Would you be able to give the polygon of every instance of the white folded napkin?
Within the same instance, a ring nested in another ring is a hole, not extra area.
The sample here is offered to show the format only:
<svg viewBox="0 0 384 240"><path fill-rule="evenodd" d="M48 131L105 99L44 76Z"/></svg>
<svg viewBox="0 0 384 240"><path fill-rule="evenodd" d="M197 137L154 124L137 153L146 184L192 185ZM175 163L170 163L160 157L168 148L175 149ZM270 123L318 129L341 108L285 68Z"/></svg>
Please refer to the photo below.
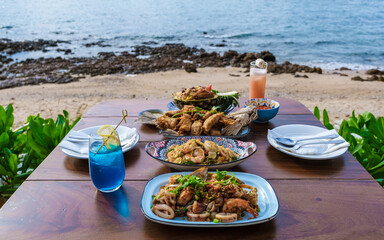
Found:
<svg viewBox="0 0 384 240"><path fill-rule="evenodd" d="M312 145L308 144L297 149L293 149L289 147L286 147L276 142L276 137L289 137L294 140L298 140L310 137L324 136L333 133L338 133L334 130L329 130L315 135L307 136L309 135L303 136L282 136L274 131L272 130L268 130L268 134L274 146L280 149L302 155L320 155L329 153L333 152L342 148L349 147L349 143L345 141L341 136L339 136L331 140L344 140L344 143L336 144L326 144L330 140L325 139L305 140L299 142L299 144L306 143L313 143L324 142L324 144L316 144Z"/></svg>
<svg viewBox="0 0 384 240"><path fill-rule="evenodd" d="M89 140L82 140L83 137L89 134L78 131L72 131L68 134L67 138L66 136L58 146L64 149L67 149L73 152L81 154L88 154L89 148ZM138 133L136 129L137 128L130 128L127 127L119 129L118 127L117 132L118 132L122 147L124 149L130 148L133 144L137 143L136 142L136 138L138 137ZM71 133L72 132L74 132L74 134L70 135ZM73 138L71 137L74 136ZM78 140L75 139L77 138Z"/></svg>
<svg viewBox="0 0 384 240"><path fill-rule="evenodd" d="M89 142L84 141L80 142L72 142L65 139L64 139L60 142L59 147L66 149L76 153L84 154L88 154L89 148Z"/></svg>
<svg viewBox="0 0 384 240"><path fill-rule="evenodd" d="M137 128L129 128L129 130L125 131L124 132L123 137L119 139L121 139L121 144L123 149L131 147L132 145L136 143L136 139L140 136L139 135L136 129ZM119 134L120 136L120 133Z"/></svg>

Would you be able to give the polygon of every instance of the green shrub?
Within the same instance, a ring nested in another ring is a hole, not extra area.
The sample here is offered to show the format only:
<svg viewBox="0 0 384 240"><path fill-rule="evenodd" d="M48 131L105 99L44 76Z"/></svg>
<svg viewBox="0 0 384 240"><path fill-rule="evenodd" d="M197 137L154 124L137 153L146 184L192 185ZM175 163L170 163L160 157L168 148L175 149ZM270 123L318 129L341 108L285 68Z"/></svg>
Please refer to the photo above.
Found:
<svg viewBox="0 0 384 240"><path fill-rule="evenodd" d="M80 119L80 116L71 124L69 120L68 112L64 110L62 116L60 113L55 122L52 118L44 119L39 116L29 116L25 125L17 130L12 129L14 121L13 110L13 105L8 105L5 109L0 104L0 176L1 180L0 189L0 197L4 199L9 198L12 194L21 184L39 165L60 142L70 130Z"/></svg>
<svg viewBox="0 0 384 240"><path fill-rule="evenodd" d="M354 110L350 119L343 120L340 126L339 133L350 145L349 150L351 153L372 176L374 178L384 187L384 117L380 117L376 118L372 113L366 112L356 117ZM326 128L331 129L335 128L329 123L327 111L324 108L323 113L323 122ZM317 106L314 110L314 114L320 121L320 112Z"/></svg>

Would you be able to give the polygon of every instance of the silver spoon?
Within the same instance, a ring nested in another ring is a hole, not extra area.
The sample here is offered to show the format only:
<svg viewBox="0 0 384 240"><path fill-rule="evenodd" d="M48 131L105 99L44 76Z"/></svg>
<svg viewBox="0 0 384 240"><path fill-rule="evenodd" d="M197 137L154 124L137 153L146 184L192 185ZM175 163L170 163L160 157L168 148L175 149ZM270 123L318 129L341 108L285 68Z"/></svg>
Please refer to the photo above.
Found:
<svg viewBox="0 0 384 240"><path fill-rule="evenodd" d="M279 143L283 145L290 146L295 146L297 142L306 140L323 139L331 139L335 138L339 136L338 134L332 133L332 134L320 136L311 137L303 138L298 140L294 140L290 138L284 137L278 137L274 139Z"/></svg>

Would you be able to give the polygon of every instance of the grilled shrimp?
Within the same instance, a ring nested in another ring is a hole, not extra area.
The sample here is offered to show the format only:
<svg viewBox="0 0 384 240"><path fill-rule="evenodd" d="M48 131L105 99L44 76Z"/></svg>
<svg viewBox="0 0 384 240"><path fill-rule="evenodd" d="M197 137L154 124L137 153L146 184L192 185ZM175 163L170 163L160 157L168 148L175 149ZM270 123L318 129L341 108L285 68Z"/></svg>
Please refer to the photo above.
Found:
<svg viewBox="0 0 384 240"><path fill-rule="evenodd" d="M257 217L258 216L258 212L254 209L250 207L248 201L245 200L240 198L229 198L231 199L226 199L223 206L223 212L230 213L238 213L238 215L240 210L240 214L243 210L245 210L253 215L253 217Z"/></svg>

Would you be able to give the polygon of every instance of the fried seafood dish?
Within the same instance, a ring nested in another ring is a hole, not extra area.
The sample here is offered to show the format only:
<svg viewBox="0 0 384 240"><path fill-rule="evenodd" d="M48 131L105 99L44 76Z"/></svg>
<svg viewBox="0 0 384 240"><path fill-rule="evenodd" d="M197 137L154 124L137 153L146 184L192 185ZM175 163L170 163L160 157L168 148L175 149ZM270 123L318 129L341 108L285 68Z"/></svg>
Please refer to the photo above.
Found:
<svg viewBox="0 0 384 240"><path fill-rule="evenodd" d="M198 164L205 165L225 163L237 160L241 156L235 152L228 148L218 145L212 141L207 140L203 143L200 139L190 139L185 143L181 145L176 144L169 147L166 153L167 161L180 164Z"/></svg>
<svg viewBox="0 0 384 240"><path fill-rule="evenodd" d="M153 213L162 218L173 219L176 217L186 217L188 221L212 221L216 223L221 222L233 222L242 219L246 211L252 215L251 219L256 218L259 214L257 188L245 184L231 173L224 171L216 171L216 173L208 173L207 168L200 168L191 174L183 176L179 174L174 175L169 178L169 183L161 187L159 192L153 196L152 209Z"/></svg>
<svg viewBox="0 0 384 240"><path fill-rule="evenodd" d="M224 111L232 105L235 106L239 106L238 99L240 94L236 91L226 92L225 93L212 89L212 84L207 87L200 86L196 86L189 88L183 89L183 90L173 95L173 99L176 106L181 109L186 105L192 105L204 109L209 110L213 107L217 107L222 111Z"/></svg>
<svg viewBox="0 0 384 240"><path fill-rule="evenodd" d="M186 101L191 100L196 100L207 99L215 97L215 94L212 90L211 92L211 87L207 87L195 86L195 87L184 89L183 91L176 93L174 97L180 100Z"/></svg>
<svg viewBox="0 0 384 240"><path fill-rule="evenodd" d="M178 136L186 136L212 135L216 136L227 135L235 135L244 127L257 118L257 109L254 105L240 110L227 116L222 112L218 112L214 107L210 110L204 110L198 107L191 105L186 105L180 110L168 111L162 116L157 119L156 123L159 128L165 130L170 130L176 132Z"/></svg>

